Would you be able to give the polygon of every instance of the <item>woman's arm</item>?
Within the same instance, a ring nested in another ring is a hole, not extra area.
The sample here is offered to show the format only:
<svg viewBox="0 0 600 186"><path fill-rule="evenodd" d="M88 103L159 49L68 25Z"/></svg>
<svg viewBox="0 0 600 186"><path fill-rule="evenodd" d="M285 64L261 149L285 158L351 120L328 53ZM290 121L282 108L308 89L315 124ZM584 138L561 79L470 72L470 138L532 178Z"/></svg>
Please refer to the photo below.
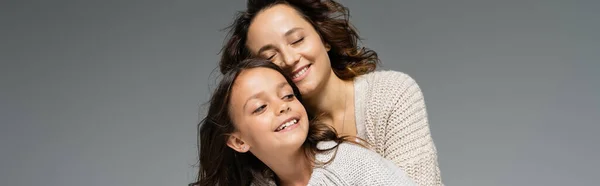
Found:
<svg viewBox="0 0 600 186"><path fill-rule="evenodd" d="M437 152L431 136L424 99L422 92L416 81L406 74L399 72L390 71L385 78L389 83L386 86L391 96L388 103L394 105L389 105L389 113L385 128L383 156L401 166L416 183L423 186L435 186L442 185L439 167L437 159Z"/></svg>

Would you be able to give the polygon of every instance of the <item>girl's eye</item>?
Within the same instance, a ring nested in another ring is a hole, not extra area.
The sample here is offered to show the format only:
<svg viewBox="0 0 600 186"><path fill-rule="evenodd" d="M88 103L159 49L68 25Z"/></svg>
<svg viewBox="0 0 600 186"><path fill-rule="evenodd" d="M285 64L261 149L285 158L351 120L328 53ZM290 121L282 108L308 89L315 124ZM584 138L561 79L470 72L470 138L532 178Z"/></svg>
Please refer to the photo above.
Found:
<svg viewBox="0 0 600 186"><path fill-rule="evenodd" d="M285 96L284 95L284 99L289 100L293 99L295 97L294 94L290 94Z"/></svg>
<svg viewBox="0 0 600 186"><path fill-rule="evenodd" d="M304 37L300 38L300 39L293 42L292 44L297 44L303 41L304 39Z"/></svg>
<svg viewBox="0 0 600 186"><path fill-rule="evenodd" d="M268 60L272 60L275 56L276 55L271 55L271 56L266 59Z"/></svg>
<svg viewBox="0 0 600 186"><path fill-rule="evenodd" d="M266 105L261 105L260 107L256 109L252 112L253 114L261 112L266 108Z"/></svg>

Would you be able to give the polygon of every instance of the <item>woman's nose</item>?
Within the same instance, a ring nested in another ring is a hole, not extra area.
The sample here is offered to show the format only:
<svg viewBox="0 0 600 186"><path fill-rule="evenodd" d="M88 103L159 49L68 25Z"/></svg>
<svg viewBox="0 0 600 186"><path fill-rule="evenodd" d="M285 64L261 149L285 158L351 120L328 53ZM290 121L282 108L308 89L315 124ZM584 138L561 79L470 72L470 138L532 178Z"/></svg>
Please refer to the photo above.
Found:
<svg viewBox="0 0 600 186"><path fill-rule="evenodd" d="M282 52L283 58L283 62L286 67L290 67L291 68L293 67L299 62L300 56L293 48L289 47L288 47ZM293 68L292 70L294 70Z"/></svg>

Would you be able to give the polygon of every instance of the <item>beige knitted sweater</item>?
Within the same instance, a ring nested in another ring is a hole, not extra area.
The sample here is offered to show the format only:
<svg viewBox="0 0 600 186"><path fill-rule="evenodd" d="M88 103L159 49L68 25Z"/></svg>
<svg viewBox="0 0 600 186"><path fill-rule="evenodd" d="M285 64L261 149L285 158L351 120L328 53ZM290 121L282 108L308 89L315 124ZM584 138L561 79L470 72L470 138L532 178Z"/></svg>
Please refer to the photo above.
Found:
<svg viewBox="0 0 600 186"><path fill-rule="evenodd" d="M327 186L331 185L342 186L361 186L365 185L372 186L416 186L413 180L408 177L405 172L391 161L382 157L378 154L366 148L350 143L340 143L337 148L323 153L318 153L315 158L319 162L328 162L328 164L318 166L314 168L309 181L308 186ZM317 148L322 149L330 149L338 143L331 141L322 141L317 144Z"/></svg>
<svg viewBox="0 0 600 186"><path fill-rule="evenodd" d="M417 186L411 178L409 178L405 171L390 160L384 158L372 150L350 143L344 142L335 147L337 143L333 141L322 141L317 144L317 148L323 150L332 149L328 151L316 154L315 158L317 162L326 163L326 164L314 167L307 186L401 186ZM259 183L256 179L250 186L276 186L275 180L270 179L265 179L265 183ZM257 173L256 177L262 176Z"/></svg>
<svg viewBox="0 0 600 186"><path fill-rule="evenodd" d="M355 78L354 82L355 96L355 112L357 132L357 136L367 141L377 153L390 160L403 169L418 185L427 186L435 186L442 185L435 146L431 137L423 95L417 83L408 75L400 72L392 71L376 71Z"/></svg>

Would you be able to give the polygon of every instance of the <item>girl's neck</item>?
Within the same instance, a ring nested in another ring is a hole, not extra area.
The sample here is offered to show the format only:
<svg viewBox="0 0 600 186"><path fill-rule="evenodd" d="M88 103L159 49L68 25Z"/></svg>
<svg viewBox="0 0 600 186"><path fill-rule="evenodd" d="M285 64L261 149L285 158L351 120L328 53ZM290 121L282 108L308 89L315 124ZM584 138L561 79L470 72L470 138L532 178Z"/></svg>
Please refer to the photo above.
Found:
<svg viewBox="0 0 600 186"><path fill-rule="evenodd" d="M293 155L289 156L281 156L276 159L275 162L271 162L266 166L269 166L278 177L281 185L288 186L303 185L301 186L307 185L313 170L313 161L307 158L302 148L298 153L294 153Z"/></svg>

